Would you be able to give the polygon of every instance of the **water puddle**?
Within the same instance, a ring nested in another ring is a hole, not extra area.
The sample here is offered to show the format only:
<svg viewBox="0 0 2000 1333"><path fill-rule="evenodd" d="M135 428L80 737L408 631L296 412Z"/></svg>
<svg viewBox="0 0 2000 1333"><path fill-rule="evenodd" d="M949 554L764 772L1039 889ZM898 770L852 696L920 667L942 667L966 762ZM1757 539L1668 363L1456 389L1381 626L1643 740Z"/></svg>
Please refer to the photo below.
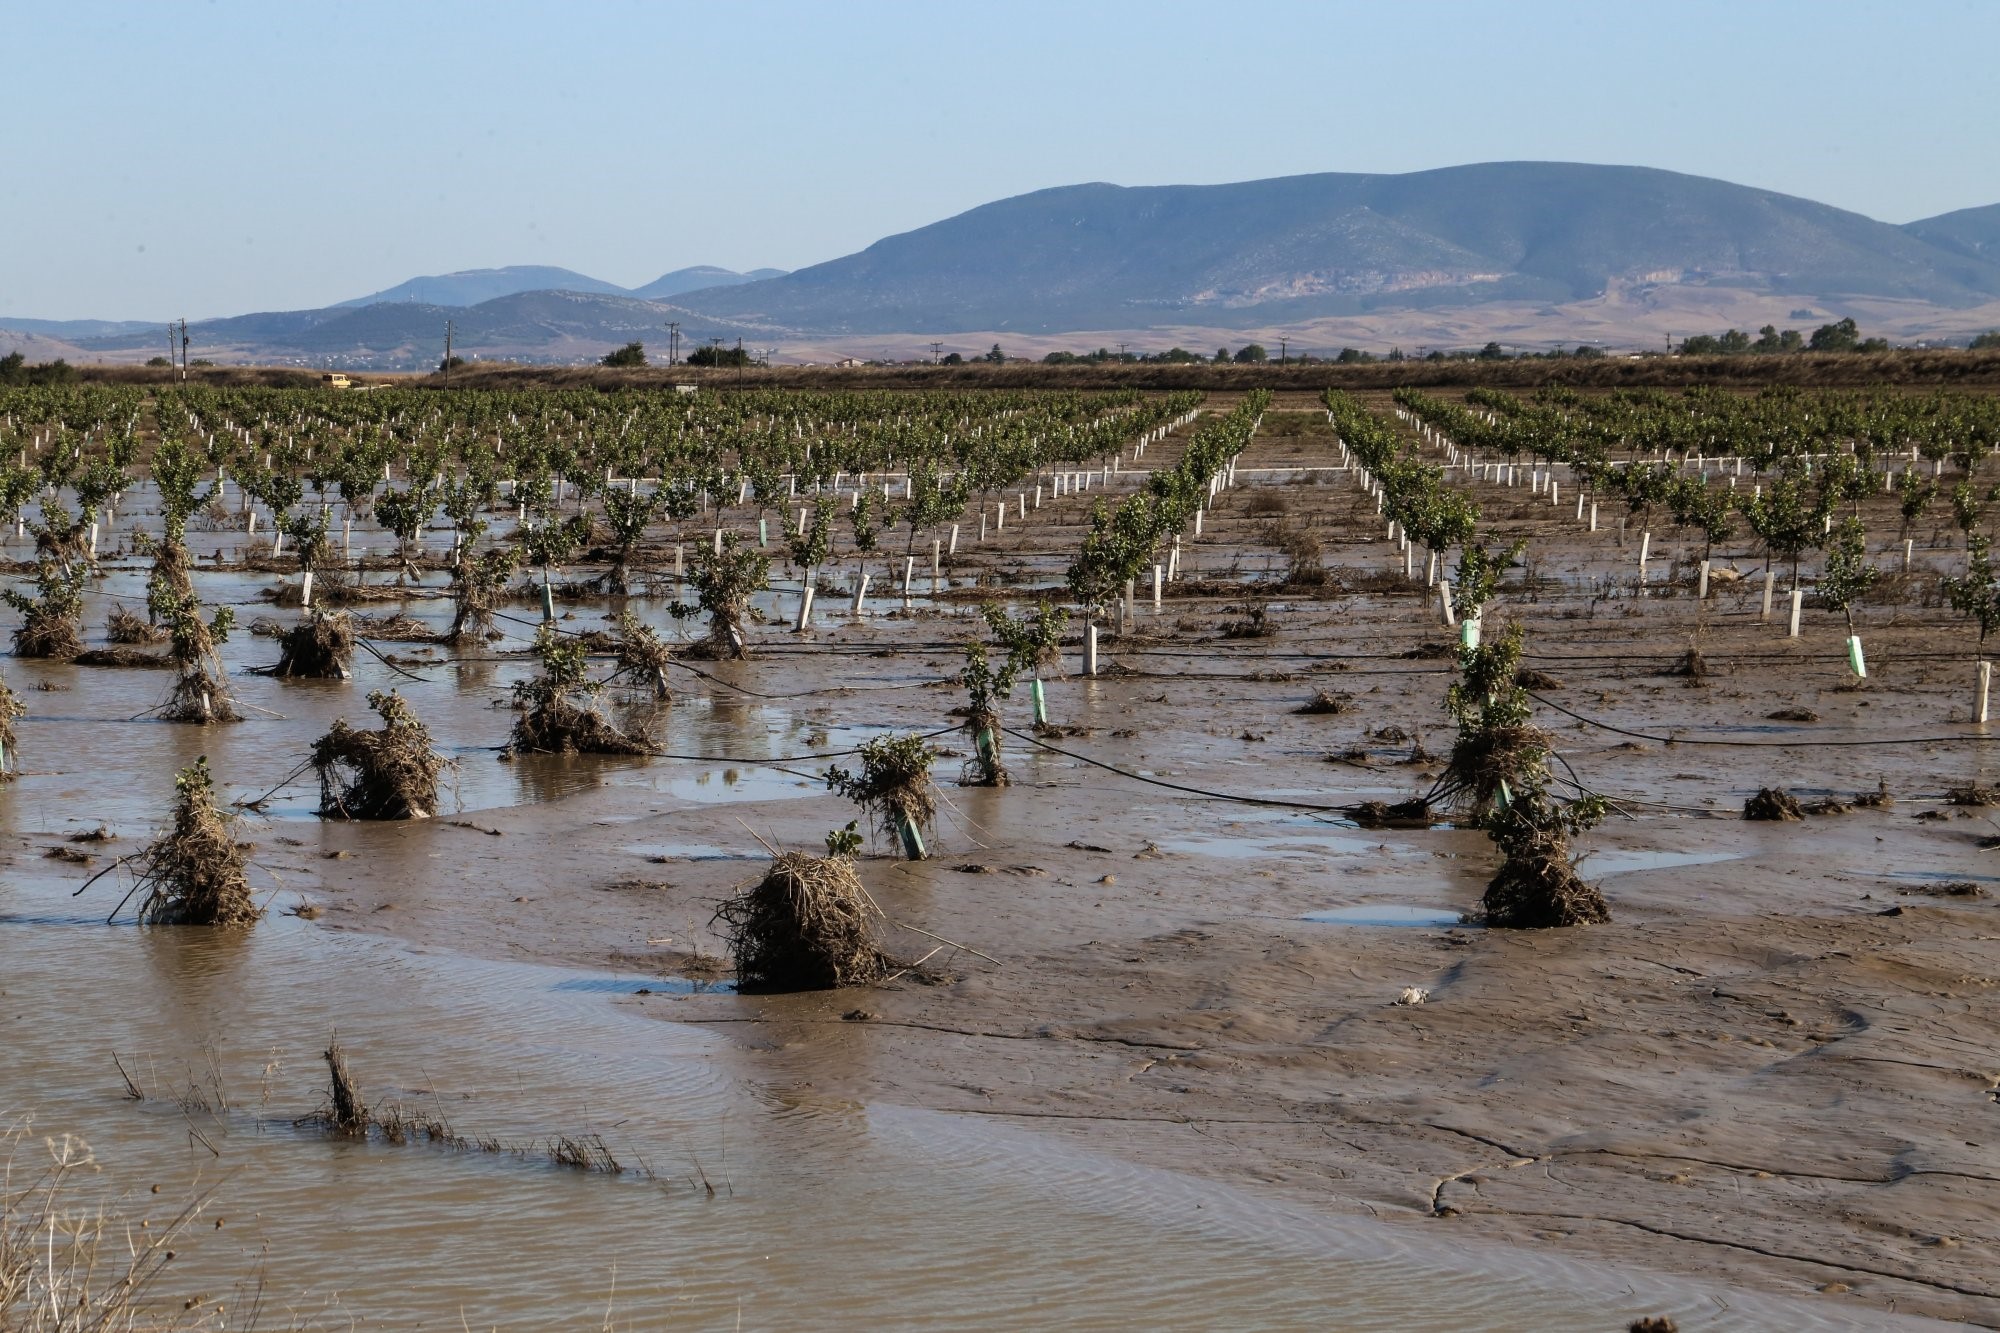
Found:
<svg viewBox="0 0 2000 1333"><path fill-rule="evenodd" d="M1301 919L1317 923L1375 927L1426 927L1430 928L1468 926L1460 912L1402 904L1384 903L1368 904L1305 913Z"/></svg>
<svg viewBox="0 0 2000 1333"><path fill-rule="evenodd" d="M579 977L557 982L550 988L555 991L610 994L655 995L733 994L736 990L735 982L729 980L674 977L635 980L627 978Z"/></svg>
<svg viewBox="0 0 2000 1333"><path fill-rule="evenodd" d="M1647 850L1605 850L1590 852L1577 861L1578 872L1589 878L1593 878L1658 869L1711 864L1746 858L1749 852L1720 852L1702 853Z"/></svg>

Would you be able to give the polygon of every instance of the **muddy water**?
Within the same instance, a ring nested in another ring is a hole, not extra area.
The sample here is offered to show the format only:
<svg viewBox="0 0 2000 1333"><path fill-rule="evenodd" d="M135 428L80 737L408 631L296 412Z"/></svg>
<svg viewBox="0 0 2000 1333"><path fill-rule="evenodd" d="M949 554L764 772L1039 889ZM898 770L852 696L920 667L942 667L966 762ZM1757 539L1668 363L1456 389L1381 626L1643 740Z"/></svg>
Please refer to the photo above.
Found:
<svg viewBox="0 0 2000 1333"><path fill-rule="evenodd" d="M870 707L837 710L704 687L658 721L669 753L734 759L499 762L510 689L530 668L501 654L399 673L364 654L350 684L282 683L239 673L276 657L274 643L239 632L224 654L252 722L208 730L131 721L163 697L165 674L8 662L8 675L34 709L20 729L29 772L0 799L0 1118L88 1138L103 1168L87 1186L129 1215L172 1211L195 1190L216 1190L209 1217L166 1290L217 1296L261 1263L279 1305L389 1328L584 1326L611 1314L618 1326L768 1327L1289 1326L1601 1329L1664 1310L1705 1327L1841 1327L1842 1314L1515 1251L1421 1242L1410 1232L1111 1159L990 1118L828 1099L771 1078L758 1050L706 1029L639 1016L621 991L684 989L676 978L482 961L274 915L243 938L99 925L118 891L106 879L80 905L67 896L84 875L39 853L70 830L109 821L128 851L161 815L172 769L206 753L232 796L275 787L335 715L359 720L365 691L396 685L461 762L456 798L468 815L619 787L633 799L602 804L607 823L672 802L770 801L822 791L809 769L742 762L844 748L886 727L937 726L940 697L913 687L940 674L916 655L853 669ZM635 1172L614 1178L563 1171L541 1157L328 1141L293 1124L318 1103L318 1051L337 1028L368 1094L446 1116L458 1131L530 1147L552 1135L597 1133ZM1173 855L1230 862L1292 860L1402 878L1430 855L1290 816L1189 811L1142 797L1123 803L1124 831ZM279 882L316 846L355 846L404 877L412 899L452 893L418 841L395 829L320 829L305 787L275 795L256 828L261 885ZM266 576L202 575L203 596L258 615ZM831 1026L825 1058L867 1066L878 1034L863 1024ZM1182 775L1213 743L1195 735L1128 762ZM114 573L88 601L87 625L143 586L139 572ZM638 842L632 854L698 860L732 852L716 842ZM778 692L788 672L717 668L723 678ZM1248 759L1210 773L1218 785L1260 785ZM113 1050L152 1098L125 1099ZM442 625L440 605L412 602L407 610ZM210 1111L176 1104L192 1082Z"/></svg>
<svg viewBox="0 0 2000 1333"><path fill-rule="evenodd" d="M1756 1327L1777 1308L1731 1294L1727 1313L1684 1286L1525 1255L1418 1245L1380 1225L1276 1205L1187 1177L1132 1167L972 1117L832 1101L760 1084L754 1059L709 1032L638 1017L616 994L661 980L470 960L273 917L245 936L102 925L76 909L58 881L29 873L6 887L0 924L6 1059L0 1067L0 1109L42 1134L81 1133L103 1168L86 1187L129 1214L162 1216L196 1190L214 1189L210 1211L177 1260L169 1290L231 1300L230 1283L262 1261L271 1293L288 1309L396 1328L581 1326L611 1310L619 1326L765 1327L1290 1326L1603 1329L1642 1309L1710 1310L1713 1327ZM368 1095L444 1115L460 1133L528 1144L555 1134L595 1133L640 1176L584 1175L529 1156L331 1141L292 1122L314 1108L323 1079L316 1053L336 1028ZM113 1051L153 1100L124 1097ZM192 1086L213 1109L186 1108L172 1098ZM839 1033L865 1061L868 1031Z"/></svg>

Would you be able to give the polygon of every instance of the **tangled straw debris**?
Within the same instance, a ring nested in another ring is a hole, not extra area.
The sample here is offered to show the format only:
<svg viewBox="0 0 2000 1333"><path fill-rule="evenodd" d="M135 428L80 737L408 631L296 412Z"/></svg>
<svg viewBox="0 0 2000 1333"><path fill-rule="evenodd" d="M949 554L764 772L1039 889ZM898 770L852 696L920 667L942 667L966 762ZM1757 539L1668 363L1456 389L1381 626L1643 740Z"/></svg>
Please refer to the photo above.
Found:
<svg viewBox="0 0 2000 1333"><path fill-rule="evenodd" d="M1789 821L1802 819L1805 813L1802 805L1783 788L1767 788L1761 789L1745 802L1743 819L1758 821Z"/></svg>
<svg viewBox="0 0 2000 1333"><path fill-rule="evenodd" d="M204 756L176 775L177 800L170 830L136 856L137 871L134 892L145 891L137 914L141 924L246 926L261 916L247 880L245 849L235 840L233 824L216 805L212 775Z"/></svg>
<svg viewBox="0 0 2000 1333"><path fill-rule="evenodd" d="M350 727L344 719L336 719L329 731L315 743L310 758L321 787L321 816L361 820L404 820L429 818L437 812L439 776L454 763L434 749L428 731L398 693L377 691L368 695L369 704L385 722L379 730L363 731Z"/></svg>
<svg viewBox="0 0 2000 1333"><path fill-rule="evenodd" d="M775 858L763 878L717 908L713 920L722 924L736 967L739 991L780 992L835 988L877 981L893 964L875 943L874 922L883 915L864 888L850 858L784 853Z"/></svg>
<svg viewBox="0 0 2000 1333"><path fill-rule="evenodd" d="M126 645L151 644L163 642L168 638L167 632L123 606L115 606L108 615L106 625L107 638L110 643Z"/></svg>
<svg viewBox="0 0 2000 1333"><path fill-rule="evenodd" d="M347 679L355 641L352 620L347 613L315 610L280 635L281 657L275 665L262 669L266 674L289 679Z"/></svg>
<svg viewBox="0 0 2000 1333"><path fill-rule="evenodd" d="M1339 714L1346 711L1351 701L1350 697L1322 689L1316 691L1311 699L1294 710L1297 715L1328 715Z"/></svg>

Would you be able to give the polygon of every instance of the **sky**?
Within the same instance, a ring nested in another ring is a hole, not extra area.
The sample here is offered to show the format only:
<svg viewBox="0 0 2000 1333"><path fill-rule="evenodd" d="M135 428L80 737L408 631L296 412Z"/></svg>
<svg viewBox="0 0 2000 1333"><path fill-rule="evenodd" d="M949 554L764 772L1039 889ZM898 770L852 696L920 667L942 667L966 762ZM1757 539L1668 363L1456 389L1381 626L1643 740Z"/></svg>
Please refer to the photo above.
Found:
<svg viewBox="0 0 2000 1333"><path fill-rule="evenodd" d="M6 0L0 12L9 117L0 141L0 317L160 319L314 307L368 294L416 275L513 264L555 264L631 287L688 264L796 269L1001 197L1074 182L1211 183L1322 171L1401 172L1480 161L1542 159L1654 166L1774 189L1897 222L2000 201L2000 2L1960 0L1919 3L1446 3L985 3L528 3L523 0L278 3Z"/></svg>

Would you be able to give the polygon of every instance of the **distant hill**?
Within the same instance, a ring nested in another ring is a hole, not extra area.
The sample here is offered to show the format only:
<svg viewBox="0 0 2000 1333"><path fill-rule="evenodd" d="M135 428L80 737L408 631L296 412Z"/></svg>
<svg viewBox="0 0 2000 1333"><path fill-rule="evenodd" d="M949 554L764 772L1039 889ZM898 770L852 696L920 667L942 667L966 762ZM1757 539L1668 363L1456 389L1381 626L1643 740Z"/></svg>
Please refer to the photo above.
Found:
<svg viewBox="0 0 2000 1333"><path fill-rule="evenodd" d="M741 273L711 266L695 266L672 271L645 285L631 290L629 294L646 300L663 300L689 292L714 287L737 285L783 276L784 270L763 268Z"/></svg>
<svg viewBox="0 0 2000 1333"><path fill-rule="evenodd" d="M1180 325L1252 327L1390 308L1461 306L1497 301L1559 302L1588 298L1619 284L1710 284L1816 298L1846 295L1902 298L1962 307L2000 296L2000 264L1860 215L1778 193L1655 169L1556 163L1494 163L1399 175L1319 174L1214 186L1123 187L1089 183L1001 200L781 278L688 294L677 303L713 317L784 330L843 332L1088 329Z"/></svg>
<svg viewBox="0 0 2000 1333"><path fill-rule="evenodd" d="M285 312L265 312L189 324L193 355L220 360L272 359L396 368L424 368L441 358L446 320L452 322L454 350L465 355L536 361L591 359L610 346L638 339L658 349L666 344L665 322L678 317L690 346L699 339L744 337L752 331L627 296L540 290L510 294L468 307L402 301ZM151 347L151 333L85 340L83 349L98 356L137 355Z"/></svg>
<svg viewBox="0 0 2000 1333"><path fill-rule="evenodd" d="M383 291L339 303L339 307L359 307L386 302L411 302L440 306L469 306L521 292L539 290L562 290L611 295L628 295L626 289L564 268L545 266L513 266L500 268L469 270L440 275L413 278Z"/></svg>
<svg viewBox="0 0 2000 1333"><path fill-rule="evenodd" d="M1906 224L1903 230L1930 243L1964 255L1991 260L2000 260L2000 204L1965 209Z"/></svg>
<svg viewBox="0 0 2000 1333"><path fill-rule="evenodd" d="M532 291L556 291L657 300L708 287L730 285L782 276L784 269L758 269L746 274L712 266L695 266L674 270L640 288L629 289L564 268L548 266L511 266L413 278L373 294L339 303L339 308L356 308L384 302L410 302L445 307L471 307L494 299Z"/></svg>

